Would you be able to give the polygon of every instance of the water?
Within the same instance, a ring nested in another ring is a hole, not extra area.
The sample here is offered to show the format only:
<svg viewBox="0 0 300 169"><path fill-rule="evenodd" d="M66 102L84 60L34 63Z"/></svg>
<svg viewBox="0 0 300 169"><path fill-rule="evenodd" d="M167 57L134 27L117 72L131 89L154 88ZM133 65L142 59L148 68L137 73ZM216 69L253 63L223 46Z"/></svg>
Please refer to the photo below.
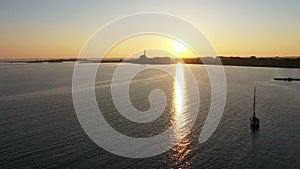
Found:
<svg viewBox="0 0 300 169"><path fill-rule="evenodd" d="M217 129L207 142L199 145L198 138L205 121L210 105L210 82L204 67L199 65L188 65L197 79L201 102L197 119L192 129L185 131L185 125L179 126L182 130L188 134L180 143L165 153L152 157L138 159L121 157L108 152L96 145L85 133L79 123L73 106L72 95L72 75L74 64L70 63L46 64L0 64L0 131L1 135L0 144L0 168L123 168L260 168L299 168L300 164L300 114L300 94L300 82L276 82L271 80L275 77L281 76L300 77L300 69L265 68L243 67L225 67L227 82L227 97L225 109L220 123ZM113 105L110 93L111 76L118 64L103 64L98 73L96 81L96 97L105 118L115 130L133 137L151 137L162 132L172 125L177 111L180 107L190 107L181 103L187 103L191 97L176 96L176 86L173 79L163 72L156 70L148 70L136 76L130 87L130 96L132 104L139 110L144 111L150 107L148 96L151 90L158 88L164 91L168 100L165 112L156 120L150 123L144 124L133 123L121 116ZM260 130L255 132L250 130L249 121L252 112L253 86L257 85L257 99L256 110L261 122ZM182 124L188 123L190 121L188 111L184 111L182 115L186 116ZM157 65L168 67L176 72L176 65ZM142 66L142 65L121 64L125 67ZM142 151L144 147L140 147L137 151Z"/></svg>

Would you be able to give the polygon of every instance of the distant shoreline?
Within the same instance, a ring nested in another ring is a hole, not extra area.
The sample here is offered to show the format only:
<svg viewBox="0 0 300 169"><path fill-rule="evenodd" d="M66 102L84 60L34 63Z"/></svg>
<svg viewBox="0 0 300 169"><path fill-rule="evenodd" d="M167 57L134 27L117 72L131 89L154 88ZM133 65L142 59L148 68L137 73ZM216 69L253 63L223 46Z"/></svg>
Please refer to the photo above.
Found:
<svg viewBox="0 0 300 169"><path fill-rule="evenodd" d="M186 64L195 64L216 65L220 65L220 60L222 63L222 65L227 66L241 66L262 67L271 67L292 68L300 68L300 59L299 57L295 58L285 58L281 57L265 58L257 58L254 56L246 58L240 57L225 57L219 56L215 58L211 57L192 58L176 59L172 59L168 57L161 57L149 58L144 55L137 59L125 60L124 62L132 63L137 64L175 64L179 62L182 62Z"/></svg>
<svg viewBox="0 0 300 169"><path fill-rule="evenodd" d="M179 62L182 62L186 64L197 64L216 65L220 65L219 62L220 60L224 66L239 66L262 67L270 67L293 68L300 68L300 57L296 57L292 58L292 57L287 58L283 57L259 58L257 58L254 56L246 58L247 57L226 57L218 56L218 59L211 57L192 58L174 59L167 57L141 58L124 60L126 59L105 59L101 60L101 63L118 63L125 62L123 63L142 64L175 64ZM58 63L68 62L91 63L100 63L100 59L80 59L72 58L70 59L52 59L18 60L0 60L0 63Z"/></svg>
<svg viewBox="0 0 300 169"><path fill-rule="evenodd" d="M248 58L232 57L220 57L220 59L222 63L222 65L235 66L242 66L261 67L272 67L291 68L300 68L300 58L283 58L279 57L271 58L260 58L252 57ZM205 64L214 64L214 63L209 61L209 58L208 61L205 62Z"/></svg>

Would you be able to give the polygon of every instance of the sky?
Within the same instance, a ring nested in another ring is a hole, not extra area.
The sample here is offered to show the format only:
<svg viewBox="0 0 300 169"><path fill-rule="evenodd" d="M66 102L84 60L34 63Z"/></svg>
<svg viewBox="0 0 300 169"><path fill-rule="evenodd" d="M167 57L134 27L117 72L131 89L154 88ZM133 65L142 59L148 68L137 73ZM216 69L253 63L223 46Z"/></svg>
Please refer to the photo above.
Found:
<svg viewBox="0 0 300 169"><path fill-rule="evenodd" d="M74 58L78 56L82 48L91 35L101 27L113 20L131 14L143 12L159 12L169 14L180 17L192 24L203 33L216 49L218 55L225 56L250 56L254 55L263 57L266 56L300 56L300 0L253 0L249 1L245 0L187 0L183 1L169 0L134 1L114 0L107 1L91 0L88 1L82 0L0 0L0 59L39 58ZM115 51L110 52L111 57L122 57L128 55L128 48L134 49L138 39L132 40L132 44L127 44L127 47L114 47ZM155 42L155 37L144 36L144 40L153 39L148 42ZM170 44L164 44L165 48L171 49ZM173 43L169 40L165 40L166 43Z"/></svg>

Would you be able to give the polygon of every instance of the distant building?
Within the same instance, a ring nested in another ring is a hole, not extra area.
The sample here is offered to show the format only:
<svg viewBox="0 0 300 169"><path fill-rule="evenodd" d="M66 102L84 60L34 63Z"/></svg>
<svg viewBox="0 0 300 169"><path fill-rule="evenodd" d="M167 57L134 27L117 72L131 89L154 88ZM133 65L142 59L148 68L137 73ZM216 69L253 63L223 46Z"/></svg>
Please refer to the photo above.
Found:
<svg viewBox="0 0 300 169"><path fill-rule="evenodd" d="M146 55L146 51L144 49L144 54L140 56L140 59L147 59L148 57Z"/></svg>

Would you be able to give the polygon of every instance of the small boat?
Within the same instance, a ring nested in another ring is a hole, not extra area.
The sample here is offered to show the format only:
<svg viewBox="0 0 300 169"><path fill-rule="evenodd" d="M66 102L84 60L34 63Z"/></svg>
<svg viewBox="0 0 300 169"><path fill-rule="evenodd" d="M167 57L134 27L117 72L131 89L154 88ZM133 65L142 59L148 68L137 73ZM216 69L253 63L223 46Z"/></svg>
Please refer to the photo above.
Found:
<svg viewBox="0 0 300 169"><path fill-rule="evenodd" d="M256 93L256 87L254 87L254 93L253 108L253 115L250 119L250 123L251 121L250 126L250 127L255 130L256 129L258 129L260 124L259 120L256 116L255 109Z"/></svg>
<svg viewBox="0 0 300 169"><path fill-rule="evenodd" d="M293 81L300 81L300 79L287 77L288 78L274 78L274 80L279 81L290 81L288 82Z"/></svg>

